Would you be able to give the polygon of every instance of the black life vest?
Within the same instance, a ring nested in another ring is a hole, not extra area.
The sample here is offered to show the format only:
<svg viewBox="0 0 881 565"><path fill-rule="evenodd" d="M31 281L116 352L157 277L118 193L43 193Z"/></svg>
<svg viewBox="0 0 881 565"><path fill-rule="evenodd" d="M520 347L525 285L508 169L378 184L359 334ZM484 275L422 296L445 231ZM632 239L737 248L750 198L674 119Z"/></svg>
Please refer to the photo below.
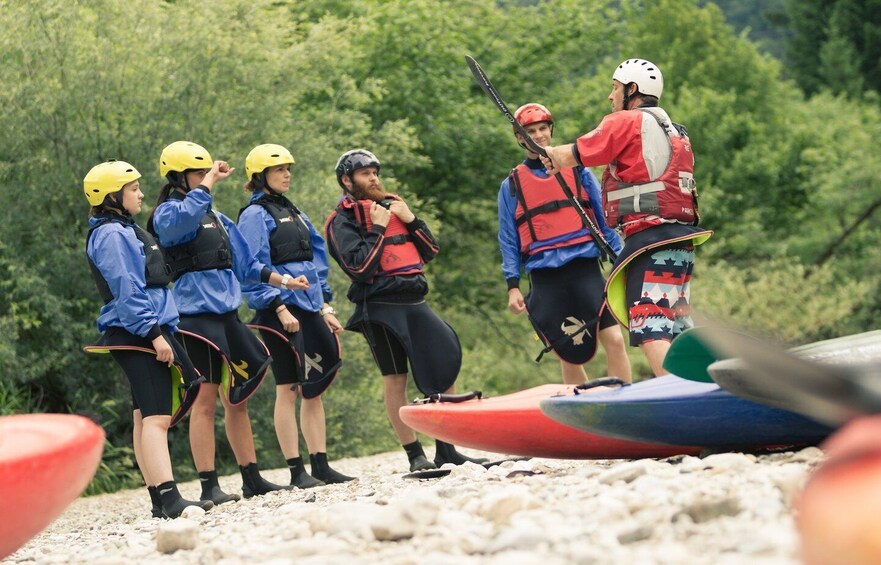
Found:
<svg viewBox="0 0 881 565"><path fill-rule="evenodd" d="M182 244L164 248L172 274L172 280L176 281L182 275L189 272L217 269L232 269L232 254L229 236L216 215L210 210L202 217L194 239ZM185 196L177 192L171 192L169 199L183 200Z"/></svg>
<svg viewBox="0 0 881 565"><path fill-rule="evenodd" d="M275 197L265 196L239 210L239 217L250 205L261 205L275 221L276 228L269 236L270 257L272 265L278 265L290 262L309 261L313 260L313 253L311 241L311 234L298 209L288 200L282 196Z"/></svg>
<svg viewBox="0 0 881 565"><path fill-rule="evenodd" d="M115 222L133 230L137 238L143 245L145 256L145 278L147 287L166 287L172 280L170 268L167 263L162 250L152 235L132 221L128 221L121 217L109 214L100 216L101 222L90 228L86 239L87 243L93 232L98 228L110 222ZM92 260L88 258L91 273L99 294L106 305L114 298L108 283Z"/></svg>

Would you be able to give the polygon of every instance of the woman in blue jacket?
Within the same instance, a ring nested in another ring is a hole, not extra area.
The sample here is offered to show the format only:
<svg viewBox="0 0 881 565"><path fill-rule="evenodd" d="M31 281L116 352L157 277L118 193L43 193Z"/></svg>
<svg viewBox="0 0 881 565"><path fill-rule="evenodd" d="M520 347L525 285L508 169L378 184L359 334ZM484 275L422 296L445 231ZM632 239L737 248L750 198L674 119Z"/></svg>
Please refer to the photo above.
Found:
<svg viewBox="0 0 881 565"><path fill-rule="evenodd" d="M280 273L294 277L305 276L309 283L308 289L294 291L280 290L263 283L243 285L243 293L250 307L258 311L251 325L258 329L272 356L272 366L276 384L275 427L281 448L290 469L292 484L304 488L324 483L341 483L355 479L331 469L327 459L325 414L321 396L337 374L341 362L338 335L343 329L330 304L332 293L327 278L329 268L324 241L307 217L284 196L290 191L291 167L295 159L285 147L273 144L263 144L254 148L246 158L247 191L253 194L248 204L240 213L238 226L258 260ZM300 418L310 460L312 477L307 473L299 449L296 409L297 390L302 396Z"/></svg>
<svg viewBox="0 0 881 565"><path fill-rule="evenodd" d="M190 427L190 444L203 491L201 497L217 504L239 499L222 491L218 485L215 463L214 422L218 390L224 407L226 434L237 460L243 480L243 494L246 498L285 488L271 483L261 477L258 470L254 442L246 400L259 387L269 367L270 359L263 345L238 318L237 310L241 304L240 281L251 283L262 282L289 289L307 288L305 277L294 278L275 273L254 259L248 245L234 223L221 213L212 210L212 190L217 182L229 177L234 170L224 161L213 161L203 146L180 140L166 147L160 157L160 172L168 181L161 191L148 225L149 230L156 234L169 262L175 284L173 294L181 315L182 341L195 365L206 379L192 413Z"/></svg>
<svg viewBox="0 0 881 565"><path fill-rule="evenodd" d="M170 280L162 253L151 236L137 225L132 216L140 212L143 198L138 179L142 176L132 165L121 161L109 161L94 166L84 178L84 192L91 206L87 244L87 255L92 274L104 303L96 324L103 335L96 344L85 348L89 352L109 352L125 373L132 391L134 428L133 441L136 460L148 487L154 517L177 518L187 506L198 506L206 510L214 506L211 501L190 501L182 498L174 481L167 440L168 429L184 416L199 391L199 377L174 334L179 319L175 303L167 286Z"/></svg>

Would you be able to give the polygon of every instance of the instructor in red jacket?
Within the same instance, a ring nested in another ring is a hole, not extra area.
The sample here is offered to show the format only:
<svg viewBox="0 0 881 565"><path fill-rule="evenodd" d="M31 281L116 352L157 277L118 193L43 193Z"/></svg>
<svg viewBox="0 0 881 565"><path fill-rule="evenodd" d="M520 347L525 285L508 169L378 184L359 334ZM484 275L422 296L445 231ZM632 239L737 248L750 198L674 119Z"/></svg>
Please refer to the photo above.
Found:
<svg viewBox="0 0 881 565"><path fill-rule="evenodd" d="M607 304L618 321L628 327L631 345L641 347L655 376L665 374L662 364L672 338L693 325L690 313L690 281L694 264L694 247L709 239L713 232L697 227L699 220L692 148L685 127L674 123L658 103L663 90L663 77L657 65L642 59L630 59L621 63L612 76L612 90L608 98L612 105L612 113L606 116L597 128L578 138L575 144L545 148L549 158L542 158L550 175L564 168L580 165L587 167L606 165L602 181L603 209L607 224L619 230L625 236L625 244L606 283Z"/></svg>

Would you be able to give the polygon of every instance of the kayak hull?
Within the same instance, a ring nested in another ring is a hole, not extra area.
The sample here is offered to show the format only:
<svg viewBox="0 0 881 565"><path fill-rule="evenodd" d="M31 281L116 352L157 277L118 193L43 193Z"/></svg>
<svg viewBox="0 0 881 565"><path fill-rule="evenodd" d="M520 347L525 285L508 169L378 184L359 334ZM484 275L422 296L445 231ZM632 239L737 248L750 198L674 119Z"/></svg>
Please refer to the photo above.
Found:
<svg viewBox="0 0 881 565"><path fill-rule="evenodd" d="M0 559L8 556L41 531L63 512L65 508L85 490L97 470L104 444L104 431L88 419L80 416L59 414L29 414L0 417Z"/></svg>
<svg viewBox="0 0 881 565"><path fill-rule="evenodd" d="M691 381L672 375L666 375L616 389L603 391L597 394L559 396L541 400L541 410L550 418L583 431L636 441L693 445L708 448L760 448L793 445L813 445L825 439L834 430L824 425L794 413L755 403L732 395L715 384Z"/></svg>
<svg viewBox="0 0 881 565"><path fill-rule="evenodd" d="M454 445L505 454L535 457L578 459L602 459L664 457L680 454L697 454L700 448L692 447L664 445L616 439L578 430L559 423L545 416L540 409L540 401L558 394L572 394L573 386L548 384L507 395L471 400L459 403L412 404L401 408L400 415L405 424L417 431ZM591 395L604 389L587 390L583 395Z"/></svg>

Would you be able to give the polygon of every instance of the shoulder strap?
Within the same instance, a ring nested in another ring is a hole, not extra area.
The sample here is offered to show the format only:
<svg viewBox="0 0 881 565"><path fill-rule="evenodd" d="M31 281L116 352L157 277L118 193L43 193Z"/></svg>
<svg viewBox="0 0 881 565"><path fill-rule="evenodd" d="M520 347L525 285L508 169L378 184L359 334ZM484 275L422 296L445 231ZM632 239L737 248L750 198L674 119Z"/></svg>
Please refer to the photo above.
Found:
<svg viewBox="0 0 881 565"><path fill-rule="evenodd" d="M526 203L519 177L519 171L517 166L512 171L510 176L512 189L523 211L533 242L538 241L538 239L533 224L530 211Z"/></svg>

